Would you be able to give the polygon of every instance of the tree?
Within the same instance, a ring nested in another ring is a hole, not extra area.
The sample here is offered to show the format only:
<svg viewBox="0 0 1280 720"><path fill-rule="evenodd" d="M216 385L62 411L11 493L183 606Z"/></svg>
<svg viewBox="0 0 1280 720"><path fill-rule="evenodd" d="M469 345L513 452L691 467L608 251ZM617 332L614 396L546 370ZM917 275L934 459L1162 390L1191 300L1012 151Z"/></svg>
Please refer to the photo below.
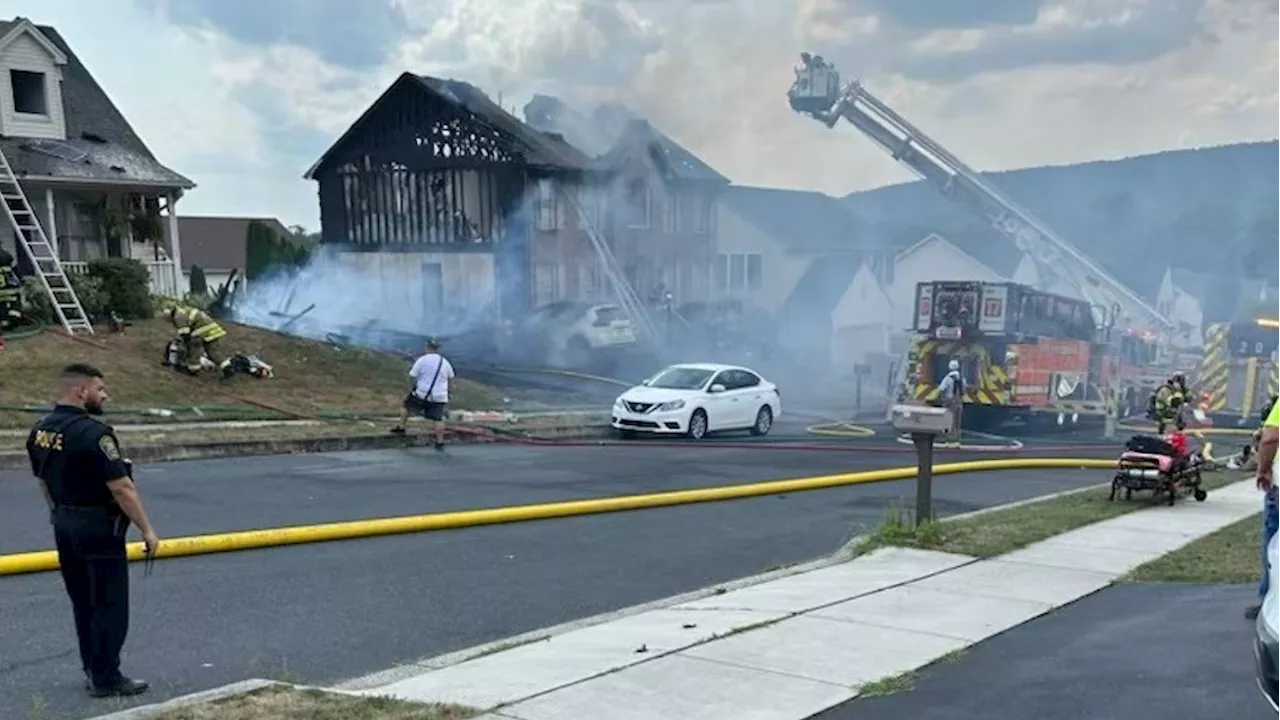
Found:
<svg viewBox="0 0 1280 720"><path fill-rule="evenodd" d="M290 238L279 236L264 224L257 221L250 221L246 231L246 257L245 278L251 281L264 276L277 269L284 269L304 266L309 258L309 249L303 245L296 243Z"/></svg>
<svg viewBox="0 0 1280 720"><path fill-rule="evenodd" d="M207 294L208 290L207 282L205 274L202 268L198 265L192 265L190 273L190 292L194 294L201 295Z"/></svg>

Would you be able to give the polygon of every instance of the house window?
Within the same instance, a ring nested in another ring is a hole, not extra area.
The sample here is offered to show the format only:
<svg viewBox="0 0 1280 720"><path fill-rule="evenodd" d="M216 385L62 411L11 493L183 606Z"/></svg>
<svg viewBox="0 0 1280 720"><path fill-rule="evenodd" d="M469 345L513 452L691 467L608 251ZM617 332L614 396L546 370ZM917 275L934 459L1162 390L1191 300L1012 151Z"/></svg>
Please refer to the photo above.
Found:
<svg viewBox="0 0 1280 720"><path fill-rule="evenodd" d="M628 227L639 229L650 227L651 219L651 207L652 199L650 190L644 180L636 178L630 181L626 188L626 202L628 214Z"/></svg>
<svg viewBox="0 0 1280 720"><path fill-rule="evenodd" d="M48 116L49 112L46 90L45 73L18 70L9 70L15 112L23 114L40 115Z"/></svg>
<svg viewBox="0 0 1280 720"><path fill-rule="evenodd" d="M693 196L693 231L697 234L708 234L711 229L712 219L711 221L712 205L709 197L700 194Z"/></svg>
<svg viewBox="0 0 1280 720"><path fill-rule="evenodd" d="M553 231L561 228L561 219L556 198L554 183L548 179L540 179L537 186L536 228L541 231Z"/></svg>
<svg viewBox="0 0 1280 720"><path fill-rule="evenodd" d="M675 234L679 232L680 227L681 197L675 194L667 194L664 210L664 232L668 234Z"/></svg>
<svg viewBox="0 0 1280 720"><path fill-rule="evenodd" d="M716 265L716 280L718 289L731 293L760 290L763 285L763 277L762 256L758 254L718 254Z"/></svg>

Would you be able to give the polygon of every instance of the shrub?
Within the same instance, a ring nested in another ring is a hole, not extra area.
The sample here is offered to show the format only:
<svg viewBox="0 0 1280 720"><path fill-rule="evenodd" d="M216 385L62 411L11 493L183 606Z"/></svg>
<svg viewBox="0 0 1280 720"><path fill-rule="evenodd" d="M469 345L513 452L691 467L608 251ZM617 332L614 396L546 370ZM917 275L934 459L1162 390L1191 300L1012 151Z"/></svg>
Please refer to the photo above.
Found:
<svg viewBox="0 0 1280 720"><path fill-rule="evenodd" d="M206 295L208 291L207 279L203 270L199 265L192 265L190 272L190 293L198 295Z"/></svg>
<svg viewBox="0 0 1280 720"><path fill-rule="evenodd" d="M22 277L22 294L25 300L23 311L27 318L43 324L52 324L57 322L49 296L39 278L34 276Z"/></svg>
<svg viewBox="0 0 1280 720"><path fill-rule="evenodd" d="M181 304L191 307L203 310L207 310L211 302L210 296L206 293L198 293L194 291L186 294L182 300Z"/></svg>
<svg viewBox="0 0 1280 720"><path fill-rule="evenodd" d="M107 309L116 313L123 319L129 320L150 318L155 314L150 293L150 274L146 266L136 260L124 258L107 258L109 259L90 261L87 275L99 278L107 298Z"/></svg>
<svg viewBox="0 0 1280 720"><path fill-rule="evenodd" d="M100 277L86 274L69 275L70 283L80 302L87 316L92 320L105 319L110 313L110 298Z"/></svg>

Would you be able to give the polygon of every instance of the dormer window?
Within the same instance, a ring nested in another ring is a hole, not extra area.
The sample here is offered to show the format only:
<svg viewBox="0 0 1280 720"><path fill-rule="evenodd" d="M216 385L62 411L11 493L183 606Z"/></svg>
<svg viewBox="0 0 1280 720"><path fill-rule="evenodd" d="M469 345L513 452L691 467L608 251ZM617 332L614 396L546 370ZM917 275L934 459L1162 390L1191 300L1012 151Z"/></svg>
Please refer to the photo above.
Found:
<svg viewBox="0 0 1280 720"><path fill-rule="evenodd" d="M14 106L14 112L21 114L45 116L49 116L49 105L46 89L46 78L45 73L12 69L8 71Z"/></svg>

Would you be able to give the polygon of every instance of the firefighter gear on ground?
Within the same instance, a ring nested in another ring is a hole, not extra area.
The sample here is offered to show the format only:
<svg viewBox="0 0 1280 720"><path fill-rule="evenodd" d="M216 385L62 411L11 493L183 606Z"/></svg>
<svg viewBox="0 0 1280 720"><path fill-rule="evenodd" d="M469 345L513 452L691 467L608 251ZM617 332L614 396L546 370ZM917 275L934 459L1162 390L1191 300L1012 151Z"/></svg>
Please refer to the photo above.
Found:
<svg viewBox="0 0 1280 720"><path fill-rule="evenodd" d="M21 304L20 296L21 284L15 270L15 258L8 252L0 247L0 331L11 330L22 323Z"/></svg>
<svg viewBox="0 0 1280 720"><path fill-rule="evenodd" d="M181 360L188 372L195 374L203 370L202 354L207 357L221 372L224 378L230 378L234 373L230 358L222 355L219 342L227 335L225 330L205 312L196 308L185 306L180 306L166 310L165 314L176 328Z"/></svg>

